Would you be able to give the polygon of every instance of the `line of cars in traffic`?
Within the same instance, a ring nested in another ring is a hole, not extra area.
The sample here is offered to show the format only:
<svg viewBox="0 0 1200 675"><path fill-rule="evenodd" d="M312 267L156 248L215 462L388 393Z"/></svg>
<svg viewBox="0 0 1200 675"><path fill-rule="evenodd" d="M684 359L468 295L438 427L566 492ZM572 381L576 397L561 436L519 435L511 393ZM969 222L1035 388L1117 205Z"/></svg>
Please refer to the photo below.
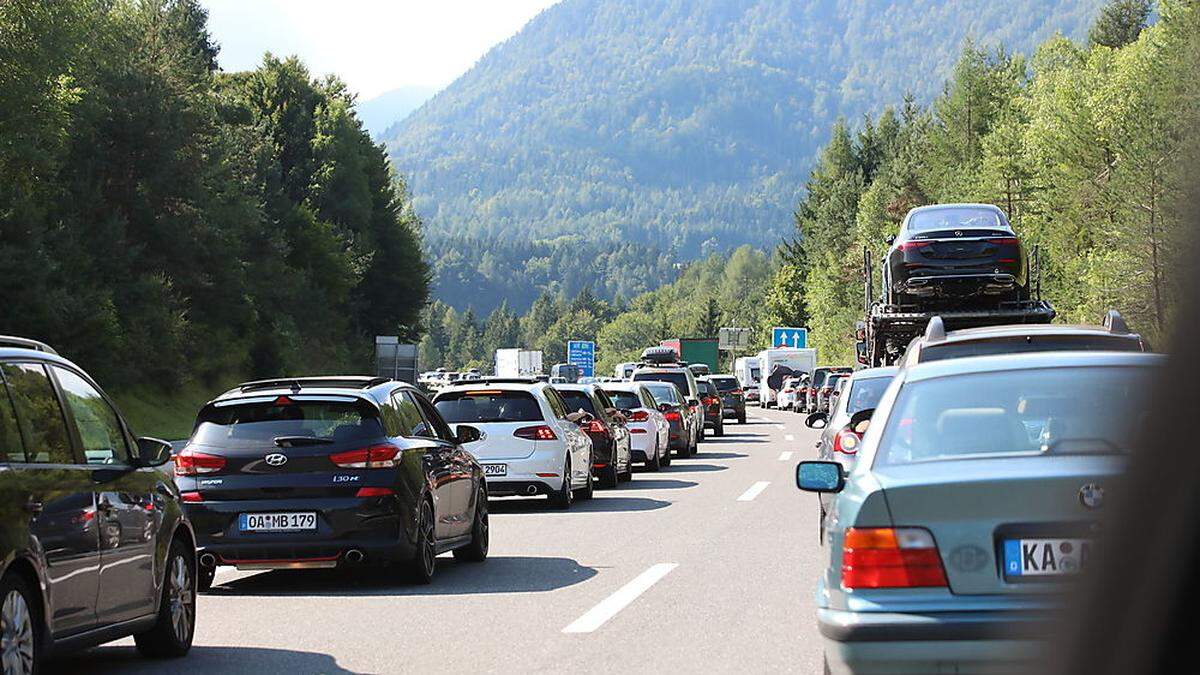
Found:
<svg viewBox="0 0 1200 675"><path fill-rule="evenodd" d="M221 394L200 408L191 437L177 450L163 440L135 437L112 401L84 371L41 342L0 335L0 540L0 643L6 672L33 673L48 656L133 635L139 651L152 656L181 656L189 651L194 634L197 593L210 588L220 565L246 570L313 569L382 564L421 584L433 580L439 555L448 552L464 563L485 561L490 546L489 497L545 495L557 509L630 479L637 463L652 471L695 454L708 429L721 436L725 417L746 420L741 392L722 376L697 377L688 366L652 351L627 380L555 385L532 378L449 379L432 398L415 385L378 376L295 377L245 382Z"/></svg>
<svg viewBox="0 0 1200 675"><path fill-rule="evenodd" d="M825 673L1020 672L1044 658L1072 578L1088 566L1106 499L1148 414L1147 382L1163 368L1163 359L1113 311L1100 326L1016 325L946 331L939 317L931 320L925 334L911 342L898 366L861 369L843 378L842 393L828 410L811 411L805 423L822 430L814 460L800 461L796 474L798 488L818 494L819 538L827 563L817 583L817 623L824 642Z"/></svg>

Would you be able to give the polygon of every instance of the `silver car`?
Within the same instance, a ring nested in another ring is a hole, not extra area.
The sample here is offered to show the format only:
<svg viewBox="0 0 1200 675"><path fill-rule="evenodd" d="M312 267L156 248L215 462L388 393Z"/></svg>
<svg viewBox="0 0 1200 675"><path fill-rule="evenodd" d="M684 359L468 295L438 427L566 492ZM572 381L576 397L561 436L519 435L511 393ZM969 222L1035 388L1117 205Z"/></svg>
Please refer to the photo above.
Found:
<svg viewBox="0 0 1200 675"><path fill-rule="evenodd" d="M828 673L924 673L1019 669L1038 659L1066 583L1086 565L1107 489L1123 468L1135 429L1145 421L1148 381L1164 362L1159 355L1106 352L1059 352L955 359L902 368L882 397L863 438L856 464L847 472L839 462L810 461L797 466L797 485L804 490L835 495L824 521L828 565L818 582L818 625L824 641Z"/></svg>

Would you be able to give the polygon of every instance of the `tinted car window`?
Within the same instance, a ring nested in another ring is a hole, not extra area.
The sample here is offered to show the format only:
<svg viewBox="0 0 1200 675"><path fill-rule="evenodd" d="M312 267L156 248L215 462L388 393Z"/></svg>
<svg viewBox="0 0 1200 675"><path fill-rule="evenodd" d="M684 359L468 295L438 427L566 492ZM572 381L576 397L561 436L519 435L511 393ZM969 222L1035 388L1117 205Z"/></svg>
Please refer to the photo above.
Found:
<svg viewBox="0 0 1200 675"><path fill-rule="evenodd" d="M5 461L22 463L26 461L24 445L17 422L15 411L5 385L0 380L0 453Z"/></svg>
<svg viewBox="0 0 1200 675"><path fill-rule="evenodd" d="M419 435L420 427L424 426L424 420L414 400L401 391L394 394L393 399L399 422L399 435L410 437Z"/></svg>
<svg viewBox="0 0 1200 675"><path fill-rule="evenodd" d="M86 462L90 464L106 464L127 463L129 456L129 451L123 429L113 408L93 386L77 374L60 367L52 366L60 385L65 403L70 410L81 442Z"/></svg>
<svg viewBox="0 0 1200 675"><path fill-rule="evenodd" d="M422 396L413 392L406 392L406 396L411 396L416 402L428 426L432 426L432 434L422 431L416 435L438 439L450 443L457 443L457 438L443 417L434 407L431 403Z"/></svg>
<svg viewBox="0 0 1200 675"><path fill-rule="evenodd" d="M667 385L651 384L646 386L658 403L668 403L673 405L677 405L683 401L678 389L673 386Z"/></svg>
<svg viewBox="0 0 1200 675"><path fill-rule="evenodd" d="M861 411L875 408L893 379L889 377L878 377L850 382L850 393L848 397L842 397L847 399L846 412L851 415Z"/></svg>
<svg viewBox="0 0 1200 675"><path fill-rule="evenodd" d="M1127 336L1103 335L1080 335L1076 336L1033 337L1017 336L975 341L955 342L924 346L919 356L919 362L928 362L963 357L1031 352L1060 351L1127 351L1140 352L1144 350L1139 339Z"/></svg>
<svg viewBox="0 0 1200 675"><path fill-rule="evenodd" d="M908 229L913 232L948 229L994 229L1004 227L998 213L990 209L970 208L948 208L914 212L908 221Z"/></svg>
<svg viewBox="0 0 1200 675"><path fill-rule="evenodd" d="M595 406L591 398L587 393L582 391L562 390L558 390L559 395L562 397L568 408L572 413L582 409L593 416L598 416Z"/></svg>
<svg viewBox="0 0 1200 675"><path fill-rule="evenodd" d="M193 435L193 443L230 447L256 447L272 443L275 438L282 436L300 436L326 439L336 443L371 440L383 435L383 428L377 415L364 404L335 401L293 401L286 403L277 401L273 402L251 403L206 408L201 414L201 421Z"/></svg>
<svg viewBox="0 0 1200 675"><path fill-rule="evenodd" d="M889 417L880 446L879 463L900 464L1015 453L1034 454L1118 454L1130 448L1137 430L1149 415L1148 382L1152 374L1148 369L1121 367L1075 367L952 376L910 383L903 387Z"/></svg>
<svg viewBox="0 0 1200 675"><path fill-rule="evenodd" d="M720 392L728 392L740 388L740 385L736 378L732 377L712 377L710 380Z"/></svg>
<svg viewBox="0 0 1200 675"><path fill-rule="evenodd" d="M438 396L434 406L448 423L489 423L539 421L544 418L536 400L530 393L522 391L478 390L472 391L449 392Z"/></svg>
<svg viewBox="0 0 1200 675"><path fill-rule="evenodd" d="M568 413L564 402L555 390L551 389L544 389L543 391L552 412L557 418L561 419L565 418Z"/></svg>
<svg viewBox="0 0 1200 675"><path fill-rule="evenodd" d="M638 371L633 376L633 381L653 381L668 382L675 385L682 397L686 397L689 392L689 387L687 374L681 371Z"/></svg>
<svg viewBox="0 0 1200 675"><path fill-rule="evenodd" d="M626 410L642 407L643 404L636 393L625 391L608 391L607 393L613 402L615 408Z"/></svg>
<svg viewBox="0 0 1200 675"><path fill-rule="evenodd" d="M17 415L25 431L27 461L39 463L58 463L63 464L75 462L64 416L57 397L44 367L38 364L10 364L1 365Z"/></svg>

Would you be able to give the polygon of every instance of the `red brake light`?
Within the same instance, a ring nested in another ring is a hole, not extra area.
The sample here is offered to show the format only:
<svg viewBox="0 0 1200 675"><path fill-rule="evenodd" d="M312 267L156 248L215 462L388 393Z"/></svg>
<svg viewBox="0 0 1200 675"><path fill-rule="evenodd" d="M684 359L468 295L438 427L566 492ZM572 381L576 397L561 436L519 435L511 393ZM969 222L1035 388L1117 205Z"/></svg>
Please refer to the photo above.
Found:
<svg viewBox="0 0 1200 675"><path fill-rule="evenodd" d="M676 411L669 411L664 413L664 417L669 421L676 422L682 421L682 417L680 412Z"/></svg>
<svg viewBox="0 0 1200 675"><path fill-rule="evenodd" d="M199 492L181 492L181 501L185 503L200 503L204 501L203 495Z"/></svg>
<svg viewBox="0 0 1200 675"><path fill-rule="evenodd" d="M833 445L834 452L839 452L845 454L852 455L857 452L857 446L861 443L861 438L851 428L845 428L840 431L834 436Z"/></svg>
<svg viewBox="0 0 1200 675"><path fill-rule="evenodd" d="M901 251L907 251L927 247L932 243L928 241L912 240L901 243L896 248Z"/></svg>
<svg viewBox="0 0 1200 675"><path fill-rule="evenodd" d="M174 461L174 470L176 475L183 476L193 476L217 472L223 469L227 460L221 456L198 452L185 447L182 451L177 454Z"/></svg>
<svg viewBox="0 0 1200 675"><path fill-rule="evenodd" d="M710 397L712 396L704 398L704 403L709 406L715 405L719 403L720 399L717 397Z"/></svg>
<svg viewBox="0 0 1200 675"><path fill-rule="evenodd" d="M370 497L380 497L391 496L395 494L391 488L377 487L363 487L357 491L356 496L361 498Z"/></svg>
<svg viewBox="0 0 1200 675"><path fill-rule="evenodd" d="M842 586L848 589L863 588L945 587L947 582L937 547L931 533L921 528L851 528L846 531L843 545Z"/></svg>
<svg viewBox="0 0 1200 675"><path fill-rule="evenodd" d="M553 429L546 425L537 425L535 426L523 427L514 431L514 436L530 440L539 440L550 441L557 440L557 436Z"/></svg>
<svg viewBox="0 0 1200 675"><path fill-rule="evenodd" d="M357 449L333 454L329 456L331 461L336 465L342 468L391 468L397 465L396 457L400 450L397 446L389 444L380 444L365 448Z"/></svg>
<svg viewBox="0 0 1200 675"><path fill-rule="evenodd" d="M279 406L290 405L295 402L287 396L279 396L273 403L274 406Z"/></svg>
<svg viewBox="0 0 1200 675"><path fill-rule="evenodd" d="M739 388L740 389L735 389L730 391L729 393L736 396L739 395L743 395L743 390Z"/></svg>
<svg viewBox="0 0 1200 675"><path fill-rule="evenodd" d="M592 419L585 425L583 427L587 432L608 435L608 429L599 419Z"/></svg>
<svg viewBox="0 0 1200 675"><path fill-rule="evenodd" d="M649 418L649 413L644 410L637 410L631 412L628 417L629 422L646 422Z"/></svg>
<svg viewBox="0 0 1200 675"><path fill-rule="evenodd" d="M1015 245L1019 244L1019 239L1014 237L1005 237L1003 238L989 238L987 241L990 243L1001 245Z"/></svg>

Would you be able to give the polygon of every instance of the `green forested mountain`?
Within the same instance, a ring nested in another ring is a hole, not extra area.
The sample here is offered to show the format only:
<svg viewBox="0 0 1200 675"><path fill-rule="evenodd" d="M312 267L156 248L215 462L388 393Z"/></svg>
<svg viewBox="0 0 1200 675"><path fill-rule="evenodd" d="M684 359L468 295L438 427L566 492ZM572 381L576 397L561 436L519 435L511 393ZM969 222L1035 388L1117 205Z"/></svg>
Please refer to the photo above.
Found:
<svg viewBox="0 0 1200 675"><path fill-rule="evenodd" d="M674 262L698 259L743 244L773 246L785 232L816 152L828 139L830 124L840 116L856 121L911 92L923 103L940 91L964 42L970 39L1027 53L1056 31L1083 38L1099 0L878 0L565 0L538 15L519 34L493 49L470 71L391 131L385 140L396 168L410 177L417 211L428 218L427 240L439 265L436 294L453 305L487 311L499 304L494 288L506 288L515 308L522 309L557 279L578 288L589 284L605 298L651 289L672 278Z"/></svg>

